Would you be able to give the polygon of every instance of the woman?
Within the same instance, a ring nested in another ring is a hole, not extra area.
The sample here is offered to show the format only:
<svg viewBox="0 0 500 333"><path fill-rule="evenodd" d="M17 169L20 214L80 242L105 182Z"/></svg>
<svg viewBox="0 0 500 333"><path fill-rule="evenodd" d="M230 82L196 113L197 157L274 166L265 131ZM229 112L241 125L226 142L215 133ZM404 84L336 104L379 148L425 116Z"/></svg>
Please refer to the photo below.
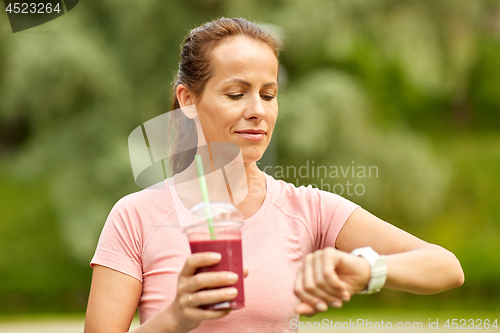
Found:
<svg viewBox="0 0 500 333"><path fill-rule="evenodd" d="M245 308L232 312L203 310L198 306L232 300L236 295L235 288L230 287L239 277L226 272L193 274L197 268L213 265L220 260L220 255L208 252L190 255L188 244L177 220L187 212L179 210L174 214L176 202L188 202L190 198L176 190L177 183L163 191L144 190L125 197L116 204L106 222L92 264L94 269L84 332L124 332L128 330L135 311L138 307L142 325L133 332L286 332L293 331L289 322L300 314L312 315L331 306L339 308L356 293L377 291L382 287L421 294L432 294L462 285L464 278L460 264L453 254L439 246L427 243L379 219L351 202L336 195L308 187L297 188L264 174L255 166L270 142L278 112L278 43L268 34L246 20L221 18L191 31L182 48L178 77L175 85L173 109L196 106L206 142L229 142L237 144L241 149L248 183L252 186L244 200L237 205L246 221L243 236L245 275ZM163 224L177 227L151 228ZM203 290L214 287L225 287L219 289Z"/></svg>

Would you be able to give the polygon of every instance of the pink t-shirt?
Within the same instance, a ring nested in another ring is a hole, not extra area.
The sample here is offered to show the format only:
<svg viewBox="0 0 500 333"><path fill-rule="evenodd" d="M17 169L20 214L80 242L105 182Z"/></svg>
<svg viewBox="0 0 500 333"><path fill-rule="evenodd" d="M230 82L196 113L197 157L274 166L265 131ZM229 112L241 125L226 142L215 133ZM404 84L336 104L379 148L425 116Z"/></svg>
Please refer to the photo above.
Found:
<svg viewBox="0 0 500 333"><path fill-rule="evenodd" d="M335 194L308 187L297 187L266 175L267 194L262 206L256 214L246 220L242 231L243 259L244 267L249 269L249 276L244 280L245 298L245 307L234 311L222 319L203 322L194 332L296 332L291 327L290 320L299 318L293 310L298 301L293 292L295 276L306 254L328 246L334 247L337 236L348 217L359 206ZM178 274L190 253L189 245L178 220L187 216L188 212L182 205L174 186L165 189L146 189L122 198L113 208L105 224L91 265L99 264L130 275L143 283L143 290L138 306L141 324L170 304L175 297Z"/></svg>

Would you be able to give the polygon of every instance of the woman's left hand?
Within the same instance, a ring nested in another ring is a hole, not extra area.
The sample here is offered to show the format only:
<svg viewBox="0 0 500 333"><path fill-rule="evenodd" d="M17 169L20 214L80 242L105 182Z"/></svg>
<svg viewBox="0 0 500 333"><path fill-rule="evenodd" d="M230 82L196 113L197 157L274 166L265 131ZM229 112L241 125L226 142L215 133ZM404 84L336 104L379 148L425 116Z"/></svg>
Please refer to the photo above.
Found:
<svg viewBox="0 0 500 333"><path fill-rule="evenodd" d="M295 295L302 301L296 306L295 311L298 314L311 316L319 312L327 311L328 305L338 308L342 307L343 302L349 301L352 295L364 289L367 285L370 278L370 265L367 260L333 248L329 247L306 255L303 265L299 270L296 279L294 290Z"/></svg>

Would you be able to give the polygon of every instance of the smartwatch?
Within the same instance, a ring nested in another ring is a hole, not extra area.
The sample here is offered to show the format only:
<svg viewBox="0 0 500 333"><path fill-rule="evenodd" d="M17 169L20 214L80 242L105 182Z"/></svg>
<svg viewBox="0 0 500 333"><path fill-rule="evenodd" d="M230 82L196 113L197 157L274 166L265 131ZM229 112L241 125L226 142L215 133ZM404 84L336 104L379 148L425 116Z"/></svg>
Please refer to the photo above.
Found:
<svg viewBox="0 0 500 333"><path fill-rule="evenodd" d="M358 292L358 294L370 294L374 293L379 292L384 285L386 281L387 273L387 269L386 260L384 255L380 255L376 252L370 247L363 247L352 250L351 254L356 256L360 256L368 260L370 264L371 268L371 273L369 282L366 289L362 291Z"/></svg>

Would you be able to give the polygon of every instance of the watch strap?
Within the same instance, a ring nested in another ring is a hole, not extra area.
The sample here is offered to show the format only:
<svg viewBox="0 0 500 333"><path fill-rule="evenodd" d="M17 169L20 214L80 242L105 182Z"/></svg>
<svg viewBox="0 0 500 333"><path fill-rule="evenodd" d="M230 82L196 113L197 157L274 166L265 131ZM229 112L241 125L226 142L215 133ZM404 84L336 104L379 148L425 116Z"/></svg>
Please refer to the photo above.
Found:
<svg viewBox="0 0 500 333"><path fill-rule="evenodd" d="M360 256L368 260L370 264L371 268L370 275L370 279L365 290L358 293L360 294L370 294L375 293L380 291L385 284L387 275L387 268L386 259L384 255L380 255L376 252L370 247L362 247L364 248L359 248L352 251L351 254L356 256Z"/></svg>

